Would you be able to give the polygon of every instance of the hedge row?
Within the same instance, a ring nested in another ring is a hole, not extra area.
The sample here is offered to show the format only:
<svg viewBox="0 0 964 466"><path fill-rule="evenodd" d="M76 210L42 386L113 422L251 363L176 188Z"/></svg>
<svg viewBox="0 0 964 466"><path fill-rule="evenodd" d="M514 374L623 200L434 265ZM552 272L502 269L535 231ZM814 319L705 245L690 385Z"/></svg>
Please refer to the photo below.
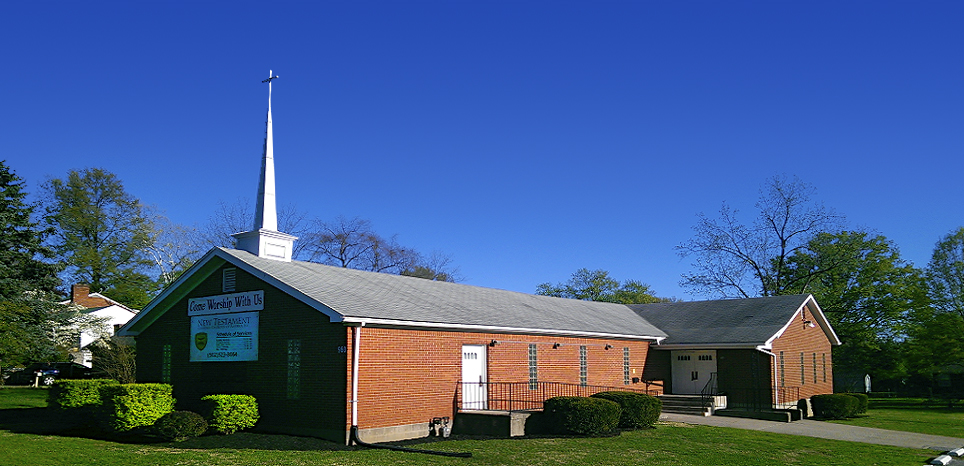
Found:
<svg viewBox="0 0 964 466"><path fill-rule="evenodd" d="M205 412L209 427L222 434L230 434L248 428L253 427L259 418L258 406L255 397L246 395L209 395L201 398L206 407Z"/></svg>
<svg viewBox="0 0 964 466"><path fill-rule="evenodd" d="M105 385L100 388L101 401L102 405L101 411L103 415L101 421L103 426L115 432L126 432L138 427L151 426L164 415L174 410L175 401L172 395L172 386L168 384L124 384L122 385Z"/></svg>
<svg viewBox="0 0 964 466"><path fill-rule="evenodd" d="M633 392L619 391L608 391L594 394L590 397L605 399L618 403L621 408L621 413L619 421L619 427L624 428L631 428L635 429L655 426L661 413L662 403L660 399L653 396Z"/></svg>
<svg viewBox="0 0 964 466"><path fill-rule="evenodd" d="M868 408L869 398L866 394L858 393L848 393L844 394L831 394L815 395L810 398L815 417L833 419L843 419L866 413Z"/></svg>
<svg viewBox="0 0 964 466"><path fill-rule="evenodd" d="M175 400L172 395L172 386L167 384L119 384L115 381L106 379L80 380L63 379L56 381L48 396L49 405L76 420L94 421L106 430L116 432L127 432L140 428L153 427L154 432L165 438L173 440L199 435L208 429L208 424L216 432L228 434L254 426L259 417L257 402L254 397L245 395L211 395L201 398L206 407L206 416L184 411L174 412Z"/></svg>
<svg viewBox="0 0 964 466"><path fill-rule="evenodd" d="M661 402L658 398L633 392L610 391L595 394L590 397L565 396L547 399L544 403L543 416L549 427L547 431L555 433L564 433L584 435L595 435L608 433L618 428L641 428L654 426L658 420L661 410Z"/></svg>

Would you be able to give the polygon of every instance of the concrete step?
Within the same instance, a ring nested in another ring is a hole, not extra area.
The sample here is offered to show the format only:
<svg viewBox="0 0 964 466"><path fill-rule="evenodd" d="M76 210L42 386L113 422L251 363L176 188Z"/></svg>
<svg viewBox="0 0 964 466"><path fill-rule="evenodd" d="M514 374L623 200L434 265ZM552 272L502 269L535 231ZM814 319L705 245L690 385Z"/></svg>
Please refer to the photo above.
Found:
<svg viewBox="0 0 964 466"><path fill-rule="evenodd" d="M705 416L709 416L713 413L715 406L712 405L713 398L708 399L712 406L703 406L704 400L700 395L662 395L658 397L662 402L662 411L681 414L700 414Z"/></svg>

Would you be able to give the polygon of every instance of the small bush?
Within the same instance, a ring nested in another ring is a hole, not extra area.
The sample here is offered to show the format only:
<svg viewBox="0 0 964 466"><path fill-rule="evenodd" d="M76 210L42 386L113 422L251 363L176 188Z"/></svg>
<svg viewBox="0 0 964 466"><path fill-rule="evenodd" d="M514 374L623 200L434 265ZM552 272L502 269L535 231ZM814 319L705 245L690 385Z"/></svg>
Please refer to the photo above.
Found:
<svg viewBox="0 0 964 466"><path fill-rule="evenodd" d="M842 419L854 416L859 406L859 402L856 397L849 396L844 394L825 394L811 396L811 404L816 417L835 419Z"/></svg>
<svg viewBox="0 0 964 466"><path fill-rule="evenodd" d="M624 428L634 428L653 427L658 422L662 405L661 400L655 397L639 393L623 391L608 391L594 394L590 397L610 400L619 404L621 408L621 413L619 421L619 427Z"/></svg>
<svg viewBox="0 0 964 466"><path fill-rule="evenodd" d="M100 387L107 385L118 385L117 381L110 379L97 379L79 380L61 379L55 381L51 389L48 393L48 405L55 408L66 409L88 408L101 405L101 400L99 391Z"/></svg>
<svg viewBox="0 0 964 466"><path fill-rule="evenodd" d="M869 404L869 395L862 393L846 393L846 395L856 398L858 402L858 406L853 414L866 414L868 410Z"/></svg>
<svg viewBox="0 0 964 466"><path fill-rule="evenodd" d="M202 397L202 402L206 403L205 416L211 429L223 434L231 434L237 431L253 427L259 418L258 406L255 397L247 395L209 395Z"/></svg>
<svg viewBox="0 0 964 466"><path fill-rule="evenodd" d="M122 384L120 385L105 385L100 387L102 422L107 429L117 432L126 432L138 427L151 426L160 418L173 410L175 401L172 395L172 386L167 384Z"/></svg>
<svg viewBox="0 0 964 466"><path fill-rule="evenodd" d="M544 409L553 424L564 432L586 435L596 435L610 432L618 426L620 418L621 409L618 403L603 398L575 397L555 397L544 401Z"/></svg>
<svg viewBox="0 0 964 466"><path fill-rule="evenodd" d="M208 425L204 418L200 414L189 411L174 411L164 415L154 423L153 428L155 433L166 440L171 441L182 441L191 438L197 437L205 433L208 429Z"/></svg>

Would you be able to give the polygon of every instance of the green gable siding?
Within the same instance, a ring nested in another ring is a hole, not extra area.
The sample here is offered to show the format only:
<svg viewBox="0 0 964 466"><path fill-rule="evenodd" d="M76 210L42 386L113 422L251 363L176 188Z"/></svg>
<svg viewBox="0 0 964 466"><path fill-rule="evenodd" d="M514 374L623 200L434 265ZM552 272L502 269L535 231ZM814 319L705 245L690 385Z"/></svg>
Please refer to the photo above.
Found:
<svg viewBox="0 0 964 466"><path fill-rule="evenodd" d="M179 409L198 410L200 397L210 394L246 394L256 396L262 416L256 428L265 431L319 436L342 442L347 428L346 414L348 355L338 349L347 346L348 329L341 324L329 322L328 317L238 268L236 275L236 292L264 290L265 300L264 310L260 311L258 361L242 362L190 362L190 319L187 315L187 299L225 294L222 290L220 268L197 285L137 337L139 382L161 382L164 345L171 345L171 361L170 376ZM288 340L298 340L300 344L300 384L297 391L298 399L289 399L288 360Z"/></svg>

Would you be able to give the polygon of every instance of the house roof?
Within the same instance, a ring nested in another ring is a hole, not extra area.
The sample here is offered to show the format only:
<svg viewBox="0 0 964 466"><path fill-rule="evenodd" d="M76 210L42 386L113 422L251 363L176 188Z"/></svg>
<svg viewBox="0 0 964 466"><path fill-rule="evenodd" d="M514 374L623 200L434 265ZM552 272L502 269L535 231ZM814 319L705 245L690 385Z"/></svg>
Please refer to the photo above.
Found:
<svg viewBox="0 0 964 466"><path fill-rule="evenodd" d="M660 340L666 337L665 333L625 305L558 298L380 273L369 272L298 261L286 262L260 258L246 251L215 248L153 301L121 331L127 334L137 334L188 292L182 287L193 288L190 282L198 282L226 262L241 268L325 314L333 321L355 324L439 328L469 331L489 331Z"/></svg>
<svg viewBox="0 0 964 466"><path fill-rule="evenodd" d="M709 346L718 347L752 347L769 348L772 341L783 333L796 314L806 305L818 325L824 330L832 344L841 344L812 295L787 295L781 296L739 299L629 305L633 310L670 336L660 344L665 347Z"/></svg>

